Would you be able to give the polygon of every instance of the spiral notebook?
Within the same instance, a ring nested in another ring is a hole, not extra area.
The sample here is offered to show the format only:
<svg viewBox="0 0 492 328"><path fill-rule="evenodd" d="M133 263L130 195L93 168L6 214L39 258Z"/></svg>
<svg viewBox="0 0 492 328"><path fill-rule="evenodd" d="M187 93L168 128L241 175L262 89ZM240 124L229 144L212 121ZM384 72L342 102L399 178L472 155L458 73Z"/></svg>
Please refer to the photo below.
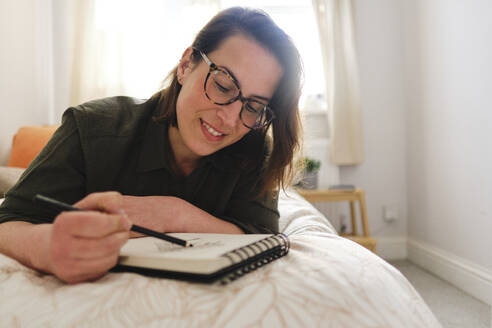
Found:
<svg viewBox="0 0 492 328"><path fill-rule="evenodd" d="M221 234L171 233L172 236L190 241L194 247L184 247L151 237L130 239L121 249L118 264L112 271L128 271L147 275L202 282L214 282L227 283L264 265L288 253L290 246L288 238L283 234L270 235L266 234L247 234L243 235Z"/></svg>

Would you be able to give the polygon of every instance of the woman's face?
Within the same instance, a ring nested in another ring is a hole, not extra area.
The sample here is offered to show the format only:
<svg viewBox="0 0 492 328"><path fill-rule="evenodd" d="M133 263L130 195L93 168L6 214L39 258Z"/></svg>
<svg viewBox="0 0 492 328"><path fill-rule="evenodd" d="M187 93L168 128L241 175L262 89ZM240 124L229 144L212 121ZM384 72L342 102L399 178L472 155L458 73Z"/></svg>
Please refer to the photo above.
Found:
<svg viewBox="0 0 492 328"><path fill-rule="evenodd" d="M177 140L172 147L182 147L178 153L174 148L175 153L186 154L190 157L199 157L211 154L240 140L240 139L251 130L243 125L239 116L242 104L239 100L227 105L218 105L211 102L204 93L204 83L210 67L202 60L195 64L191 63L190 56L193 50L189 48L185 52L178 68L178 75L182 88L177 100L176 110L178 126ZM282 74L282 68L273 55L253 40L242 35L236 35L225 39L215 51L206 54L209 59L218 66L227 68L238 81L243 97L257 99L261 98L271 99Z"/></svg>

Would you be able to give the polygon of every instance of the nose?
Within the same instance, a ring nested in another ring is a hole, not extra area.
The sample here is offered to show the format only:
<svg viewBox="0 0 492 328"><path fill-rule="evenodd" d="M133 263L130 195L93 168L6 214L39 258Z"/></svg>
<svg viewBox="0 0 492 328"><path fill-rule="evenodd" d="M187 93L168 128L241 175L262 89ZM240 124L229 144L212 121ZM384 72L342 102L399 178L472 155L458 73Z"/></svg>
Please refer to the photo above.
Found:
<svg viewBox="0 0 492 328"><path fill-rule="evenodd" d="M217 112L217 116L223 121L224 125L228 126L229 127L234 127L239 123L240 119L240 112L242 107L242 103L239 99L231 104L219 106L220 107Z"/></svg>

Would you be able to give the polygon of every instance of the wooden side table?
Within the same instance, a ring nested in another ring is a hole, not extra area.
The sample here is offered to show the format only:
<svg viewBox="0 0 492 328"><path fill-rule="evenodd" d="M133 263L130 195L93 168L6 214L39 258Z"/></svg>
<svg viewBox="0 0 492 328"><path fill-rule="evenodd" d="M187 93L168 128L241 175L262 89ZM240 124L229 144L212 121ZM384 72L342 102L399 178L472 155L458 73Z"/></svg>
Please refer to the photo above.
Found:
<svg viewBox="0 0 492 328"><path fill-rule="evenodd" d="M376 253L376 240L370 237L368 225L365 198L365 193L363 189L343 190L325 189L327 190L317 189L311 190L298 188L297 192L307 200L312 203L317 202L326 202L349 201L350 207L352 232L348 234L341 234L341 236L348 238L358 243ZM357 225L355 213L355 202L359 202L361 220L362 224L363 234L359 235L357 232Z"/></svg>

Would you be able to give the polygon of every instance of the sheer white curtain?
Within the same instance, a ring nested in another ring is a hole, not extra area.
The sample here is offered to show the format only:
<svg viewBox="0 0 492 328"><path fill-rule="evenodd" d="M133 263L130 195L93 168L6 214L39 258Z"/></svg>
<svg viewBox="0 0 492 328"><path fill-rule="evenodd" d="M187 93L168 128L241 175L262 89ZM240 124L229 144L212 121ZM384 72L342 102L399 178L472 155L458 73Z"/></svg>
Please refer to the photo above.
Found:
<svg viewBox="0 0 492 328"><path fill-rule="evenodd" d="M126 95L147 98L158 90L162 81L180 58L183 52L192 43L194 35L219 9L219 0L184 0L180 1L160 0L144 0L140 1L122 0L78 0L74 6L74 47L70 94L70 104L74 105L92 99L116 95Z"/></svg>
<svg viewBox="0 0 492 328"><path fill-rule="evenodd" d="M331 135L330 158L333 163L339 165L347 165L360 164L363 160L362 133L362 119L360 99L358 69L355 45L353 9L352 0L312 0L319 28L321 48L323 55L323 63L326 81L326 90L330 129Z"/></svg>

